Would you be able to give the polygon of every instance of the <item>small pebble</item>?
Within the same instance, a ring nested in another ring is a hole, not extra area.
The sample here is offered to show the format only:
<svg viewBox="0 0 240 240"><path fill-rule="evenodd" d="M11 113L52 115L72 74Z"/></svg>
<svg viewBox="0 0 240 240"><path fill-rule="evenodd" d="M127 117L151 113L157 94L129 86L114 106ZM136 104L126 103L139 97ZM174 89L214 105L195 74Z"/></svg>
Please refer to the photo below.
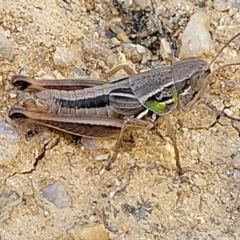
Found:
<svg viewBox="0 0 240 240"><path fill-rule="evenodd" d="M117 39L122 42L131 42L128 37L126 33L127 32L122 31L117 34Z"/></svg>
<svg viewBox="0 0 240 240"><path fill-rule="evenodd" d="M109 154L101 154L103 155L99 155L95 157L95 160L99 161L106 160L108 158Z"/></svg>
<svg viewBox="0 0 240 240"><path fill-rule="evenodd" d="M75 75L83 77L82 76L86 77L84 76L88 76L87 73L87 68L81 67L81 68L74 66L73 66L69 69L71 69L71 73L72 71Z"/></svg>
<svg viewBox="0 0 240 240"><path fill-rule="evenodd" d="M12 97L12 99L17 97L17 93L10 93L9 95L11 99Z"/></svg>
<svg viewBox="0 0 240 240"><path fill-rule="evenodd" d="M65 208L69 205L70 200L70 196L69 195L66 191L64 186L58 181L57 181L52 184L49 185L42 190L43 197L48 199L48 201L53 203L56 207L60 209Z"/></svg>
<svg viewBox="0 0 240 240"><path fill-rule="evenodd" d="M124 43L122 44L123 50L124 55L125 53L126 58L130 60L134 63L136 63L140 62L143 64L145 63L152 58L152 56L151 51L147 48L143 46L137 44L137 45L130 43Z"/></svg>
<svg viewBox="0 0 240 240"><path fill-rule="evenodd" d="M233 175L234 179L238 182L240 182L240 171L238 169L234 169Z"/></svg>
<svg viewBox="0 0 240 240"><path fill-rule="evenodd" d="M231 80L227 82L226 85L231 88L240 88L240 84L238 83L234 80Z"/></svg>
<svg viewBox="0 0 240 240"><path fill-rule="evenodd" d="M0 28L0 53L2 56L4 58L9 61L13 61L14 56L13 53L13 43L6 38L4 29L1 26Z"/></svg>
<svg viewBox="0 0 240 240"><path fill-rule="evenodd" d="M5 188L0 194L1 198L0 196L0 208L2 208L8 205L9 207L9 205L13 206L18 204L21 200L22 196L22 193L18 191L17 191L14 189L7 189Z"/></svg>
<svg viewBox="0 0 240 240"><path fill-rule="evenodd" d="M136 51L137 49L138 53L143 54L145 54L147 50L147 48L141 45L137 44L136 47Z"/></svg>
<svg viewBox="0 0 240 240"><path fill-rule="evenodd" d="M161 55L163 58L167 58L167 57L171 56L172 52L170 44L167 40L166 38L162 38L161 41L161 47L160 49Z"/></svg>
<svg viewBox="0 0 240 240"><path fill-rule="evenodd" d="M99 174L100 176L104 174L105 170L105 168L104 168L100 170Z"/></svg>
<svg viewBox="0 0 240 240"><path fill-rule="evenodd" d="M218 99L212 101L212 105L217 108L217 109L221 111L224 110L225 106L222 100Z"/></svg>
<svg viewBox="0 0 240 240"><path fill-rule="evenodd" d="M234 171L235 170L231 167L228 167L230 168L225 169L225 173L228 177L229 176L233 175Z"/></svg>
<svg viewBox="0 0 240 240"><path fill-rule="evenodd" d="M233 113L230 109L226 108L226 110L225 108L223 112L229 116L231 116Z"/></svg>
<svg viewBox="0 0 240 240"><path fill-rule="evenodd" d="M196 1L198 6L201 8L205 7L206 5L206 1L204 0L198 0Z"/></svg>
<svg viewBox="0 0 240 240"><path fill-rule="evenodd" d="M114 46L118 46L122 43L115 37L114 37L112 38L111 39L111 44Z"/></svg>
<svg viewBox="0 0 240 240"><path fill-rule="evenodd" d="M0 121L0 163L3 164L14 159L17 154L19 149L18 142L18 135L15 129L10 125L2 121Z"/></svg>
<svg viewBox="0 0 240 240"><path fill-rule="evenodd" d="M62 47L56 47L56 50L53 56L53 60L56 65L68 66L72 61L74 57L74 53L70 50L66 48Z"/></svg>

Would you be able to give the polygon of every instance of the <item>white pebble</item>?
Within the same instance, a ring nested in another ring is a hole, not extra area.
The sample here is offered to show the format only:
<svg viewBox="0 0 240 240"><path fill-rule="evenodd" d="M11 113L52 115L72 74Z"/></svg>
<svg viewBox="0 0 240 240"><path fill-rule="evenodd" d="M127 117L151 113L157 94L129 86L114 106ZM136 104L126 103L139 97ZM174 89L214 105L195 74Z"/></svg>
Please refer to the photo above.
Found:
<svg viewBox="0 0 240 240"><path fill-rule="evenodd" d="M56 50L53 57L53 60L56 65L61 65L65 66L69 65L72 61L74 57L74 53L70 50L66 48L62 47L56 47Z"/></svg>
<svg viewBox="0 0 240 240"><path fill-rule="evenodd" d="M108 158L109 154L101 154L103 155L99 155L95 157L95 160L98 161L106 160Z"/></svg>
<svg viewBox="0 0 240 240"><path fill-rule="evenodd" d="M48 201L53 203L57 208L64 208L68 206L70 201L70 197L68 193L66 192L65 188L59 181L55 181L54 183L47 186L42 190L43 197L48 199Z"/></svg>
<svg viewBox="0 0 240 240"><path fill-rule="evenodd" d="M238 169L234 169L233 175L234 179L238 182L240 182L240 171Z"/></svg>
<svg viewBox="0 0 240 240"><path fill-rule="evenodd" d="M17 94L15 93L10 93L9 95L11 99L12 97L12 99L17 97Z"/></svg>
<svg viewBox="0 0 240 240"><path fill-rule="evenodd" d="M208 54L214 51L213 42L211 36L208 30L210 22L208 18L204 13L200 12L193 14L186 28L183 33L181 41L182 43L179 56L182 59L190 57L200 57L204 54Z"/></svg>
<svg viewBox="0 0 240 240"><path fill-rule="evenodd" d="M0 29L0 53L2 56L4 58L9 61L12 61L13 59L13 43L9 40L6 38L6 35L4 30L1 26Z"/></svg>

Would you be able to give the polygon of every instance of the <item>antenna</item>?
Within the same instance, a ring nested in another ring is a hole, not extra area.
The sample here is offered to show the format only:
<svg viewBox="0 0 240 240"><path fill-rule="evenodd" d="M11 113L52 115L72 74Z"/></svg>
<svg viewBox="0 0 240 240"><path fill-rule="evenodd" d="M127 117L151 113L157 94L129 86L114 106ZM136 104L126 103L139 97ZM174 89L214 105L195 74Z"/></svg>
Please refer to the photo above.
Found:
<svg viewBox="0 0 240 240"><path fill-rule="evenodd" d="M215 56L208 65L208 70L210 67L220 55L227 46L229 46L230 43L240 36L240 32L235 35L229 40L228 40L226 44L221 47ZM240 118L237 118L230 116L223 111L221 111L217 109L213 105L212 103L208 102L205 101L204 104L221 116L223 116L233 121L240 121ZM208 76L212 75L218 71L219 70L227 67L240 65L240 62L233 62L235 63L231 63L223 65L212 71Z"/></svg>
<svg viewBox="0 0 240 240"><path fill-rule="evenodd" d="M240 36L240 32L238 33L229 40L228 39L227 43L220 48L215 56L212 60L208 65L208 68L212 65L219 56L227 46L229 46L230 43ZM238 64L231 64L234 65L240 65ZM228 66L230 65L228 64L227 64ZM223 67L222 65L221 69Z"/></svg>

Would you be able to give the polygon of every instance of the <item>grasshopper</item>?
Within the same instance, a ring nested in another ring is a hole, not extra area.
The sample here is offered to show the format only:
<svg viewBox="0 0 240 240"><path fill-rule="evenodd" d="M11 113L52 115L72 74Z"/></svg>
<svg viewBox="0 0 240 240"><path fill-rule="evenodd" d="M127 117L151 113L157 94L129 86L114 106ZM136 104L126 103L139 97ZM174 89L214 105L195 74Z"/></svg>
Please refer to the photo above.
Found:
<svg viewBox="0 0 240 240"><path fill-rule="evenodd" d="M196 58L190 58L176 62L173 65L159 68L136 74L127 65L119 66L111 71L108 76L122 69L126 71L129 75L121 78L106 82L107 81L84 79L71 79L53 80L41 79L35 80L34 78L18 75L12 77L12 84L22 90L29 90L34 92L34 98L26 100L23 104L23 108L12 108L9 112L10 119L23 119L72 134L92 138L107 138L114 137L120 134L116 145L118 145L124 129L131 127L142 128L150 128L153 126L152 122L142 119L146 110L156 114L159 116L171 113L178 105L183 111L187 111L191 110L195 103L202 98L208 87L208 78L211 72L210 67L226 46L240 35L239 32L227 42L209 64L203 60ZM106 166L109 169L113 160ZM221 68L229 66L229 64L219 67ZM116 157L116 152L112 160Z"/></svg>

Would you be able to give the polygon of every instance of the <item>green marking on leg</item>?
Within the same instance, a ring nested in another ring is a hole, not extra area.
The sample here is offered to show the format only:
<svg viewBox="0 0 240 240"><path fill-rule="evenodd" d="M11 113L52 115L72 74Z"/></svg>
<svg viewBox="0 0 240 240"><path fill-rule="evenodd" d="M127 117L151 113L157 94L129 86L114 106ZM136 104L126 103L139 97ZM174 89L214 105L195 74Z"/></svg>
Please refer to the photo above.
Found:
<svg viewBox="0 0 240 240"><path fill-rule="evenodd" d="M158 102L155 100L150 100L146 102L145 105L147 108L154 112L158 114L164 113L166 109L166 103L164 102Z"/></svg>
<svg viewBox="0 0 240 240"><path fill-rule="evenodd" d="M177 88L173 87L171 89L172 99L173 97L173 102L177 102L178 98L178 94L176 89Z"/></svg>
<svg viewBox="0 0 240 240"><path fill-rule="evenodd" d="M167 113L174 109L176 107L178 99L178 96L177 91L175 87L172 87L171 90L171 98L163 102L159 102L155 100L150 100L144 103L145 107L159 115Z"/></svg>

